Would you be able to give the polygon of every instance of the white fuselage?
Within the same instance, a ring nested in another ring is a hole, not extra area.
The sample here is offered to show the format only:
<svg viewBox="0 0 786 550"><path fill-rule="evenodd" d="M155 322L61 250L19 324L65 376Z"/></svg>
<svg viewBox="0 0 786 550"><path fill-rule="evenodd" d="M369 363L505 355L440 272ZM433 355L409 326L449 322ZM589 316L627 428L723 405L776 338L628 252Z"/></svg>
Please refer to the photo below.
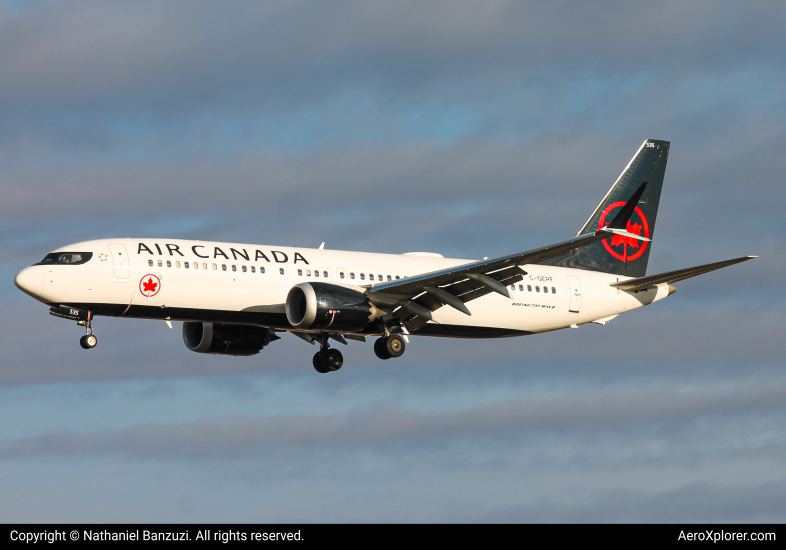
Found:
<svg viewBox="0 0 786 550"><path fill-rule="evenodd" d="M418 255L401 255L149 238L97 240L73 244L59 250L65 252L92 252L92 259L81 265L41 264L25 269L17 278L17 283L26 293L47 304L89 308L94 315L251 324L291 330L283 306L293 285L304 282L325 282L363 288L381 282L425 273L471 262L467 260ZM593 322L604 322L609 318L660 300L670 294L667 284L636 293L621 291L608 285L628 278L594 271L537 265L522 265L524 280L508 287L512 300L493 292L467 303L471 317L445 305L432 313L434 319L414 334L463 337L494 337L543 332Z"/></svg>

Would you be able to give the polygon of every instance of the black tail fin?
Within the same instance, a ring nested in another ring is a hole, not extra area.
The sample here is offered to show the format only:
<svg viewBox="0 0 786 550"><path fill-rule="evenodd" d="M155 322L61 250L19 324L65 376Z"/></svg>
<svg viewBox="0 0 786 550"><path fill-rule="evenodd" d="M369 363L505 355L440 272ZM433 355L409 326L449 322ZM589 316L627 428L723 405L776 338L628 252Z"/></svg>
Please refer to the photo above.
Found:
<svg viewBox="0 0 786 550"><path fill-rule="evenodd" d="M611 222L624 204L644 182L649 182L625 229L629 232L653 239L657 212L671 142L658 140L646 140L582 228L578 234L592 233ZM546 259L541 264L590 270L636 277L645 275L652 243L619 235L615 235L604 240L572 251L562 256Z"/></svg>

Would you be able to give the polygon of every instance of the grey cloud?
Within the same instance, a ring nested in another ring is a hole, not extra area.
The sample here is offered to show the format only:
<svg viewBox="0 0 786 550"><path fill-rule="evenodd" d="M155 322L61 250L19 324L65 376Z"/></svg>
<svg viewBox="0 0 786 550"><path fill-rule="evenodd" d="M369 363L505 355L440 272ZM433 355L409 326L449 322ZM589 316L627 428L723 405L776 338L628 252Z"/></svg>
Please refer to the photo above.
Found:
<svg viewBox="0 0 786 550"><path fill-rule="evenodd" d="M532 506L526 506L493 512L482 519L487 522L578 523L715 523L746 522L765 523L782 522L786 511L786 481L781 480L761 485L716 484L697 483L671 490L654 493L618 490L599 492L573 499L569 502L545 499ZM675 528L675 540L680 530ZM462 521L472 521L468 516Z"/></svg>
<svg viewBox="0 0 786 550"><path fill-rule="evenodd" d="M158 90L184 90L199 81L199 94L227 93L254 84L260 92L283 85L298 94L319 93L320 84L359 81L422 87L437 79L493 74L502 70L548 69L557 64L577 67L585 63L623 67L668 64L709 66L732 63L755 53L762 60L781 62L776 53L782 40L783 7L773 4L741 5L731 2L662 2L655 6L615 2L604 5L491 2L372 4L352 1L323 4L318 2L258 3L241 1L221 3L122 3L102 6L84 2L45 3L20 15L5 14L0 48L6 52L0 74L8 92L96 98L106 93L144 101ZM318 76L310 86L305 74Z"/></svg>
<svg viewBox="0 0 786 550"><path fill-rule="evenodd" d="M476 437L495 439L501 436L520 437L532 432L614 433L646 434L650 437L685 437L693 425L720 416L742 418L752 414L760 420L770 415L782 416L786 387L778 386L766 389L761 388L708 394L665 394L572 396L544 402L512 402L453 412L429 413L406 411L393 401L368 408L357 408L349 414L317 416L294 415L268 418L238 417L213 418L178 424L151 424L83 434L60 430L39 436L3 442L2 457L9 458L43 455L99 455L117 453L141 456L163 456L200 457L244 455L265 448L317 445L323 447L368 446L385 448L405 444L418 447L441 446L455 438Z"/></svg>
<svg viewBox="0 0 786 550"><path fill-rule="evenodd" d="M224 162L182 157L143 165L96 157L87 158L84 164L63 167L56 173L27 164L5 170L2 213L5 220L23 219L20 213L44 218L79 209L91 209L91 218L101 220L140 216L220 214L256 218L259 224L283 211L293 219L328 214L334 227L357 212L362 214L360 222L373 227L379 216L400 217L412 212L421 219L416 228L423 235L423 223L452 223L461 203L489 203L487 219L496 219L508 231L529 231L540 226L561 232L555 239L574 233L634 152L640 140L619 147L583 134L558 143L546 142L483 140L461 141L444 148L428 142L345 148L327 148L304 155L286 155L270 150L234 155ZM710 225L714 236L718 222L735 214L744 220L748 211L775 219L784 192L776 183L783 167L775 142L743 144L730 151L723 145L728 158L718 166L714 161L715 152L674 144L662 206L668 224L695 235ZM749 175L746 187L736 175L746 170ZM750 176L753 171L757 189L751 191ZM721 174L736 164L732 176ZM398 223L405 232L410 223Z"/></svg>

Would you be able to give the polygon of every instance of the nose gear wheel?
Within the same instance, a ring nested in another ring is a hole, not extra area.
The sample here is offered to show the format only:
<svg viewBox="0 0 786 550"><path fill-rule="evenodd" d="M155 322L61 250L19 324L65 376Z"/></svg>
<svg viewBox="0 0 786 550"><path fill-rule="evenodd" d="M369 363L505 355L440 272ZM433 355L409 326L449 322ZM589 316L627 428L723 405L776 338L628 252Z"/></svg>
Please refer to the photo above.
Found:
<svg viewBox="0 0 786 550"><path fill-rule="evenodd" d="M91 334L86 334L80 338L80 346L84 349L90 349L94 348L97 344L97 339L95 335Z"/></svg>

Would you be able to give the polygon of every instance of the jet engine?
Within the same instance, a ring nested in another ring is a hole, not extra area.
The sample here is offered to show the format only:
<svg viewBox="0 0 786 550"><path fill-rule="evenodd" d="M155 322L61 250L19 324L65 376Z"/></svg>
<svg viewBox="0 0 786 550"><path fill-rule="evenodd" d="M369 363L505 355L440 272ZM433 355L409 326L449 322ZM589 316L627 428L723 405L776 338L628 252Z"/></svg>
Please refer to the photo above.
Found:
<svg viewBox="0 0 786 550"><path fill-rule="evenodd" d="M352 332L361 331L374 319L385 314L371 303L362 291L340 285L313 282L297 284L289 291L286 301L286 313L288 321L293 327L303 329L321 329L339 332Z"/></svg>
<svg viewBox="0 0 786 550"><path fill-rule="evenodd" d="M271 329L259 326L193 322L183 322L183 337L186 347L192 351L199 353L205 353L219 355L248 356L256 354L273 340L279 339Z"/></svg>

